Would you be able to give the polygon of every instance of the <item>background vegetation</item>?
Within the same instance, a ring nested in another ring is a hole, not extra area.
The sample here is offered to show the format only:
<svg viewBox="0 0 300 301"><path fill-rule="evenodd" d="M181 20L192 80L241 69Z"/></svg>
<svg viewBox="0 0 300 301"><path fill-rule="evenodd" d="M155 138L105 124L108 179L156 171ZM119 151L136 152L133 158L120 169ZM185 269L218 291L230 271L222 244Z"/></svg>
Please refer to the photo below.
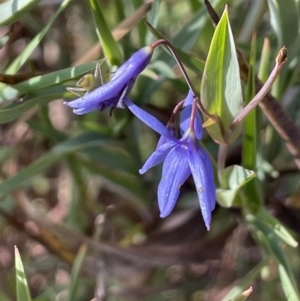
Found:
<svg viewBox="0 0 300 301"><path fill-rule="evenodd" d="M161 176L161 165L142 176L137 172L156 146L157 136L125 110L115 110L111 117L109 112L95 112L77 117L61 102L75 98L65 87L74 87L78 79L95 68L95 61L107 56L108 60L100 66L106 82L117 67L108 64L119 65L138 49L153 42L160 33L185 54L188 72L198 94L205 63L215 29L203 1L193 0L144 1L140 0L80 1L21 1L6 0L0 3L0 131L1 135L0 162L0 300L98 300L230 300L243 300L242 292L252 286L254 290L247 300L299 300L299 234L300 204L298 162L300 135L291 127L292 142L282 139L266 111L259 108L246 120L242 133L228 149L226 166L240 165L255 172L256 178L233 179L238 173L228 172L228 182L218 193L219 206L214 210L210 232L204 226L192 178L185 183L175 210L168 218L160 220L156 197L156 189ZM275 123L290 126L299 125L299 4L297 0L216 0L211 2L220 17L227 3L230 22L236 45L250 65L248 83L242 83L245 103L251 99L257 89L254 73L264 82L273 66L279 49L284 45L289 49L288 61L271 93L288 114L276 116ZM167 122L175 105L187 94L188 88L173 58L163 48L156 50L150 66L138 79L130 95L132 100L163 122ZM201 143L216 162L219 146L206 133ZM151 32L143 21L144 15L156 30ZM14 256L14 245L21 251L22 263L17 251ZM109 27L114 40L102 29ZM98 14L97 2L104 16ZM100 47L97 31L103 40ZM251 38L256 31L256 41Z"/></svg>

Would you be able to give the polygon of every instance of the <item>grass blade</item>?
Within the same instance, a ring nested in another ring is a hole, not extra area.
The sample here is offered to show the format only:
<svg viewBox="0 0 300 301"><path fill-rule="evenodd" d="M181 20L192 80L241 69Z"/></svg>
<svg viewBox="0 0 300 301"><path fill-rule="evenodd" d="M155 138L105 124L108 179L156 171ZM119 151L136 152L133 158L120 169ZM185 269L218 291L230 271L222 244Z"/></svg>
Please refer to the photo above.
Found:
<svg viewBox="0 0 300 301"><path fill-rule="evenodd" d="M32 300L29 289L22 261L18 250L16 246L15 247L15 261L16 281L17 301L30 301Z"/></svg>
<svg viewBox="0 0 300 301"><path fill-rule="evenodd" d="M69 286L68 288L69 298L70 301L75 300L78 286L80 272L83 264L84 262L84 258L86 257L87 251L87 247L86 245L82 245L79 249L79 250L75 259L72 270L71 275Z"/></svg>
<svg viewBox="0 0 300 301"><path fill-rule="evenodd" d="M41 157L12 177L7 180L0 183L0 196L3 196L18 188L18 187L32 178L45 170L51 166L56 162L60 160L65 156L72 153L81 151L88 148L99 146L99 143L107 141L107 137L96 133L89 132L85 132L85 133L74 138L72 138L60 144L59 144L50 151Z"/></svg>
<svg viewBox="0 0 300 301"><path fill-rule="evenodd" d="M8 68L7 67L6 73L13 74L17 73L18 71L23 65L27 60L37 46L44 37L54 22L60 14L67 6L71 0L64 0L57 11L56 12L50 20L49 22L40 33L35 36L33 40L29 43L19 56L14 60Z"/></svg>
<svg viewBox="0 0 300 301"><path fill-rule="evenodd" d="M56 85L61 84L67 81L81 76L85 74L91 70L95 68L97 62L94 61L80 66L68 68L46 74L33 77L27 80L12 86L6 85L8 86L4 87L0 94L0 103L5 100L13 99L25 94L27 94L50 87ZM101 64L106 60L104 59L97 61Z"/></svg>
<svg viewBox="0 0 300 301"><path fill-rule="evenodd" d="M113 37L111 31L108 26L103 14L97 1L95 0L89 0L89 3L92 13L96 27L96 32L99 40L103 48L105 56L106 56L108 61L110 65L120 65L122 60L122 57L121 52L119 46Z"/></svg>
<svg viewBox="0 0 300 301"><path fill-rule="evenodd" d="M21 18L39 3L42 0L23 0L21 1L10 0L6 1L1 1L0 8L0 26L10 25L11 24L17 21Z"/></svg>

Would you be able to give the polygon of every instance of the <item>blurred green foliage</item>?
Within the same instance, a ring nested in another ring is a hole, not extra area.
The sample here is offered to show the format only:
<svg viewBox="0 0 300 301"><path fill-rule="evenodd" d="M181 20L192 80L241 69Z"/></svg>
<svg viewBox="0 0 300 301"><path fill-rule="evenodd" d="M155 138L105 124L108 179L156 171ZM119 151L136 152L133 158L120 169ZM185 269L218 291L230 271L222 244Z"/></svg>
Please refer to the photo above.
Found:
<svg viewBox="0 0 300 301"><path fill-rule="evenodd" d="M241 106L239 95L241 86L244 104L251 100L259 88L256 73L264 83L270 73L279 49L285 44L289 51L289 58L272 90L277 105L291 116L280 115L275 124L299 125L299 19L299 2L295 0L252 0L210 1L220 17L228 3L228 14L223 18L216 35L204 2L197 0L156 0L147 2L136 0L84 1L24 1L22 8L10 0L0 2L0 129L1 137L0 160L1 164L0 203L0 300L97 300L224 300L244 300L250 292L242 293L253 285L253 291L247 300L299 300L299 222L300 218L299 165L291 144L300 151L300 137L291 130L294 138L289 145L264 109L257 108L247 116L241 133L227 151L224 174L217 170L218 146L207 133L201 142L214 161L215 173L219 173L218 200L209 233L204 227L193 182L190 178L181 189L181 195L175 210L167 219L160 219L156 199L156 191L161 173L160 165L142 176L137 172L155 147L158 137L125 110L115 110L111 117L108 112L96 112L76 117L61 101L75 98L65 87L75 86L78 79L95 68L97 62L106 56L109 64L101 64L102 77L107 82L122 58L124 62L134 51L163 36L173 44L185 66L198 95L201 86L213 83L201 95L208 107L210 95L214 94L214 106ZM175 105L187 94L188 88L172 56L163 47L156 51L150 65L138 79L130 95L131 99L163 122L167 122ZM234 43L248 63L248 75L238 70ZM225 46L230 50L219 53L218 45ZM225 66L227 58L234 59L233 65ZM16 248L14 261L14 244L19 248L22 260ZM230 86L223 81L227 76ZM143 22L144 15L150 26Z"/></svg>

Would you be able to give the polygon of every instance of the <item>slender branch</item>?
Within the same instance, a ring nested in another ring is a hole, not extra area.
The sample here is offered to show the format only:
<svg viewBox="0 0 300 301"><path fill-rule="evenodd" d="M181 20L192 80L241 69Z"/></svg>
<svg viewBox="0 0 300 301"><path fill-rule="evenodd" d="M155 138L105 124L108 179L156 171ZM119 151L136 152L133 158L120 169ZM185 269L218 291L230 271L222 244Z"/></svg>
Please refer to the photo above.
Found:
<svg viewBox="0 0 300 301"><path fill-rule="evenodd" d="M183 106L185 99L182 100L175 106L173 110L172 115L176 115L177 113Z"/></svg>
<svg viewBox="0 0 300 301"><path fill-rule="evenodd" d="M276 59L276 63L269 77L265 83L254 97L242 111L236 116L232 122L228 135L229 136L244 118L248 115L250 111L254 109L263 99L271 88L273 84L279 75L280 71L282 68L287 59L287 50L284 46L279 52Z"/></svg>
<svg viewBox="0 0 300 301"><path fill-rule="evenodd" d="M194 132L194 125L195 119L197 108L197 98L194 98L193 101L192 106L192 110L190 118L190 122L189 129Z"/></svg>
<svg viewBox="0 0 300 301"><path fill-rule="evenodd" d="M166 40L162 39L156 41L151 44L151 47L155 48L159 45L163 45L162 44L166 45L175 59L180 68L183 75L188 85L190 90L193 92L193 96L196 97L196 94L194 89L189 78L185 69L183 65L179 59L177 55L173 49L172 44Z"/></svg>
<svg viewBox="0 0 300 301"><path fill-rule="evenodd" d="M154 48L160 45L166 45L171 53L175 59L177 63L180 68L183 75L188 85L190 90L192 91L194 99L195 98L197 98L197 101L199 105L201 111L208 117L212 119L216 122L220 124L220 122L219 117L213 114L210 114L203 105L197 96L185 69L183 65L178 56L174 50L172 45L169 41L162 39L161 39L152 43L150 46Z"/></svg>
<svg viewBox="0 0 300 301"><path fill-rule="evenodd" d="M220 19L218 15L215 11L214 9L208 0L204 0L204 2L206 6L208 12L210 16L212 22L214 26L215 27L216 27Z"/></svg>

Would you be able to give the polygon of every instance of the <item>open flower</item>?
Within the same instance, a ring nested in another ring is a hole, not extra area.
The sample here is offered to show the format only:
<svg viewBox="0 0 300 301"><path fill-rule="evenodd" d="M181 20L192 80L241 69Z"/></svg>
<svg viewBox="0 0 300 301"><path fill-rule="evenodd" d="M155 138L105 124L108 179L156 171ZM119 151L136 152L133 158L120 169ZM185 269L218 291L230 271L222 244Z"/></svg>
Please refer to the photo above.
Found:
<svg viewBox="0 0 300 301"><path fill-rule="evenodd" d="M158 147L148 159L140 171L140 173L144 173L153 166L163 162L162 178L158 187L158 202L162 218L169 215L173 209L179 196L180 188L187 178L192 174L195 184L202 214L206 226L209 231L211 219L211 212L215 206L215 189L213 171L209 157L206 153L198 144L198 137L202 137L202 128L200 114L196 115L194 126L195 130L189 128L189 123L182 115L180 129L183 134L181 139L176 139L165 126L154 117L133 104L129 99L125 98L124 102L128 107L130 111L134 114L142 121L154 130L163 136L163 143L158 143ZM181 114L184 116L189 108L191 101L188 94L184 109Z"/></svg>
<svg viewBox="0 0 300 301"><path fill-rule="evenodd" d="M70 102L64 102L64 104L72 108L74 113L80 115L96 110L103 110L109 107L113 110L116 107L124 108L123 103L124 97L126 97L132 88L137 76L142 72L151 60L153 49L150 45L142 48L131 56L115 73L109 82L79 98Z"/></svg>

